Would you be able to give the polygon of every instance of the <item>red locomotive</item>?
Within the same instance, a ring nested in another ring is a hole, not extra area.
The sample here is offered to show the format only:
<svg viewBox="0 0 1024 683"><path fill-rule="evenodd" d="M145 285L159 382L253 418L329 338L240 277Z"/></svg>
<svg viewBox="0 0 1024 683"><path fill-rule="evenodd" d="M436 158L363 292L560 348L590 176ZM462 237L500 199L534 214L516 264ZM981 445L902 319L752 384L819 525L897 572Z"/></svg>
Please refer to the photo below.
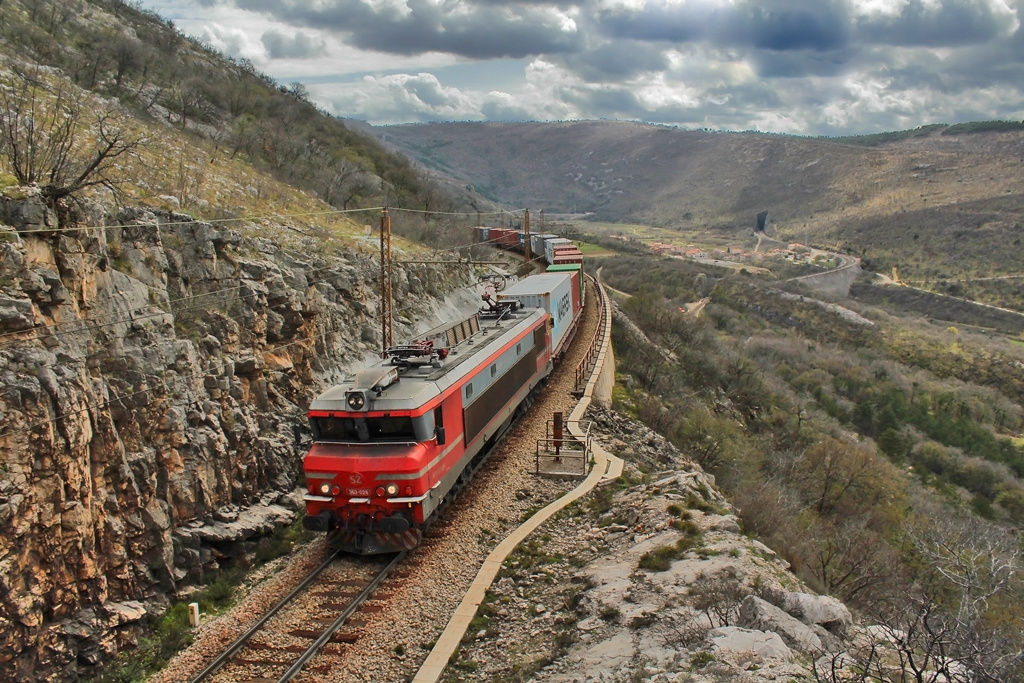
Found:
<svg viewBox="0 0 1024 683"><path fill-rule="evenodd" d="M528 404L532 391L551 371L554 358L570 338L582 308L580 271L551 273L526 278L495 299L486 295L482 311L456 324L434 329L412 344L388 349L385 359L326 391L312 402L309 413L314 442L303 463L307 483L305 529L327 532L331 546L362 555L414 548L422 539L422 530L447 497L457 492L481 463L489 447Z"/></svg>

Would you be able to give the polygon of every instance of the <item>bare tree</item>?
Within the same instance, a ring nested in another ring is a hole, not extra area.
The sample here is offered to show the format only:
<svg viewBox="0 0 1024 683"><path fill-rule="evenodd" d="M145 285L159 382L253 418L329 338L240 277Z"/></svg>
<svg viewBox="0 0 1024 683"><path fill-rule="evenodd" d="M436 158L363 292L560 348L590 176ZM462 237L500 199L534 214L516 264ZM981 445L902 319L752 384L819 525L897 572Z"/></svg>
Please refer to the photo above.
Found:
<svg viewBox="0 0 1024 683"><path fill-rule="evenodd" d="M700 572L689 589L692 605L695 610L704 614L708 620L710 628L735 624L739 616L740 605L751 592L737 577L734 570L728 569L710 575Z"/></svg>
<svg viewBox="0 0 1024 683"><path fill-rule="evenodd" d="M14 76L0 86L0 138L3 155L11 171L22 185L39 184L44 198L52 204L73 196L88 187L103 186L118 194L117 161L135 151L142 142L127 131L119 114L111 110L90 114L95 117L89 126L88 101L72 93L63 85L49 86L37 69L29 74L14 70Z"/></svg>
<svg viewBox="0 0 1024 683"><path fill-rule="evenodd" d="M109 48L111 53L114 66L113 71L115 89L120 90L131 73L146 66L146 56L140 41L135 37L122 36L113 40Z"/></svg>
<svg viewBox="0 0 1024 683"><path fill-rule="evenodd" d="M895 600L875 607L877 625L870 636L844 653L845 663L834 660L819 668L816 664L816 678L820 681L870 681L880 683L967 683L1021 680L1024 673L1024 642L1021 638L1021 617L1018 608L1021 596L1019 577L1021 550L1010 534L976 519L948 519L948 515L914 538L922 566L916 581Z"/></svg>
<svg viewBox="0 0 1024 683"><path fill-rule="evenodd" d="M828 594L841 596L846 601L857 599L862 593L868 592L887 581L897 569L898 560L883 536L870 527L870 521L863 516L832 523L822 521L817 526L808 542L806 570L810 572Z"/></svg>
<svg viewBox="0 0 1024 683"><path fill-rule="evenodd" d="M944 613L940 623L949 633L949 648L975 680L1010 680L1024 673L1024 641L1021 637L1021 616L1005 621L1017 611L1020 595L1021 548L1018 541L1009 534L976 518L961 520L946 520L937 524L918 541L922 554L935 573L936 589L924 593L928 601L937 603ZM928 630L926 642L939 641ZM940 654L946 656L946 642Z"/></svg>
<svg viewBox="0 0 1024 683"><path fill-rule="evenodd" d="M796 468L792 473L793 478L801 483L809 503L819 515L835 514L839 509L853 505L858 511L866 500L876 499L881 495L891 494L890 487L884 485L885 468L868 448L826 436L807 447L793 464Z"/></svg>
<svg viewBox="0 0 1024 683"><path fill-rule="evenodd" d="M347 210L354 199L359 195L368 191L371 187L367 180L368 174L361 164L345 159L340 159L331 168L327 169L320 175L321 183L320 195L325 202L334 206L340 206L343 210Z"/></svg>

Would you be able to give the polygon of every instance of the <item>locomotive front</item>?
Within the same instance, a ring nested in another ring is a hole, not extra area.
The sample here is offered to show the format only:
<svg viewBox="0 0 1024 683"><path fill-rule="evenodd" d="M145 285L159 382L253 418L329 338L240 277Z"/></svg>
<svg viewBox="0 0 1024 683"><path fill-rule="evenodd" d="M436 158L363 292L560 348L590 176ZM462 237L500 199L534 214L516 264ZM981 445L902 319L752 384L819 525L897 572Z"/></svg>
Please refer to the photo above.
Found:
<svg viewBox="0 0 1024 683"><path fill-rule="evenodd" d="M315 441L303 463L307 483L305 528L326 533L332 546L362 555L411 549L420 543L424 526L450 496L459 491L546 375L551 371L552 337L547 328L560 332L567 326L551 316L552 306L524 310L522 301L491 302L486 311L429 332L419 342L387 349L386 360L325 392L312 402L309 415ZM543 294L534 296L550 304L562 301L547 284L553 277L547 274L535 288ZM560 274L554 278L565 286L565 300L572 300L568 275Z"/></svg>
<svg viewBox="0 0 1024 683"><path fill-rule="evenodd" d="M430 512L431 465L443 450L443 425L438 424L436 411L428 407L437 392L430 382L401 381L398 367L377 366L327 391L312 402L308 415L315 440L303 463L307 483L305 529L327 533L330 546L359 554L391 552L414 548L421 539L421 525Z"/></svg>

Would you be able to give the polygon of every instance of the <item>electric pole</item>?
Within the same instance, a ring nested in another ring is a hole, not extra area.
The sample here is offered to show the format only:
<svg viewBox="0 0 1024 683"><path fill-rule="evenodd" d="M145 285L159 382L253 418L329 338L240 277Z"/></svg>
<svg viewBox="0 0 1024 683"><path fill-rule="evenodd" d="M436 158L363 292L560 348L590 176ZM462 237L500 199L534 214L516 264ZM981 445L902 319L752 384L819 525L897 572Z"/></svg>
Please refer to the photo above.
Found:
<svg viewBox="0 0 1024 683"><path fill-rule="evenodd" d="M386 207L382 210L380 222L381 300L380 308L381 312L382 338L382 357L386 357L387 350L394 346L393 317L392 262L391 229L390 217Z"/></svg>
<svg viewBox="0 0 1024 683"><path fill-rule="evenodd" d="M531 249L530 226L530 213L527 208L524 215L524 253L527 265L531 262Z"/></svg>

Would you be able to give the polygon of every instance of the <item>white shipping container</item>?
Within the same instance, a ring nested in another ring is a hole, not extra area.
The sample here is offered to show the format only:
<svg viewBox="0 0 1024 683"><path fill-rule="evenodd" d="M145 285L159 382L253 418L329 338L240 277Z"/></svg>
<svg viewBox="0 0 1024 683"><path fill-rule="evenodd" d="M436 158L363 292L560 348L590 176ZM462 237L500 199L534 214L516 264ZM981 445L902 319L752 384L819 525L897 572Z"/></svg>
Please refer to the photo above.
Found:
<svg viewBox="0 0 1024 683"><path fill-rule="evenodd" d="M554 237L544 241L545 248L544 255L545 253L545 258L548 264L554 264L554 250L557 245L573 245L572 241L568 239L560 237Z"/></svg>
<svg viewBox="0 0 1024 683"><path fill-rule="evenodd" d="M524 308L542 308L551 316L552 326L552 348L556 355L561 351L561 346L566 334L571 328L574 316L572 290L572 279L569 273L558 272L531 276L498 294L498 301L514 299L519 301Z"/></svg>

